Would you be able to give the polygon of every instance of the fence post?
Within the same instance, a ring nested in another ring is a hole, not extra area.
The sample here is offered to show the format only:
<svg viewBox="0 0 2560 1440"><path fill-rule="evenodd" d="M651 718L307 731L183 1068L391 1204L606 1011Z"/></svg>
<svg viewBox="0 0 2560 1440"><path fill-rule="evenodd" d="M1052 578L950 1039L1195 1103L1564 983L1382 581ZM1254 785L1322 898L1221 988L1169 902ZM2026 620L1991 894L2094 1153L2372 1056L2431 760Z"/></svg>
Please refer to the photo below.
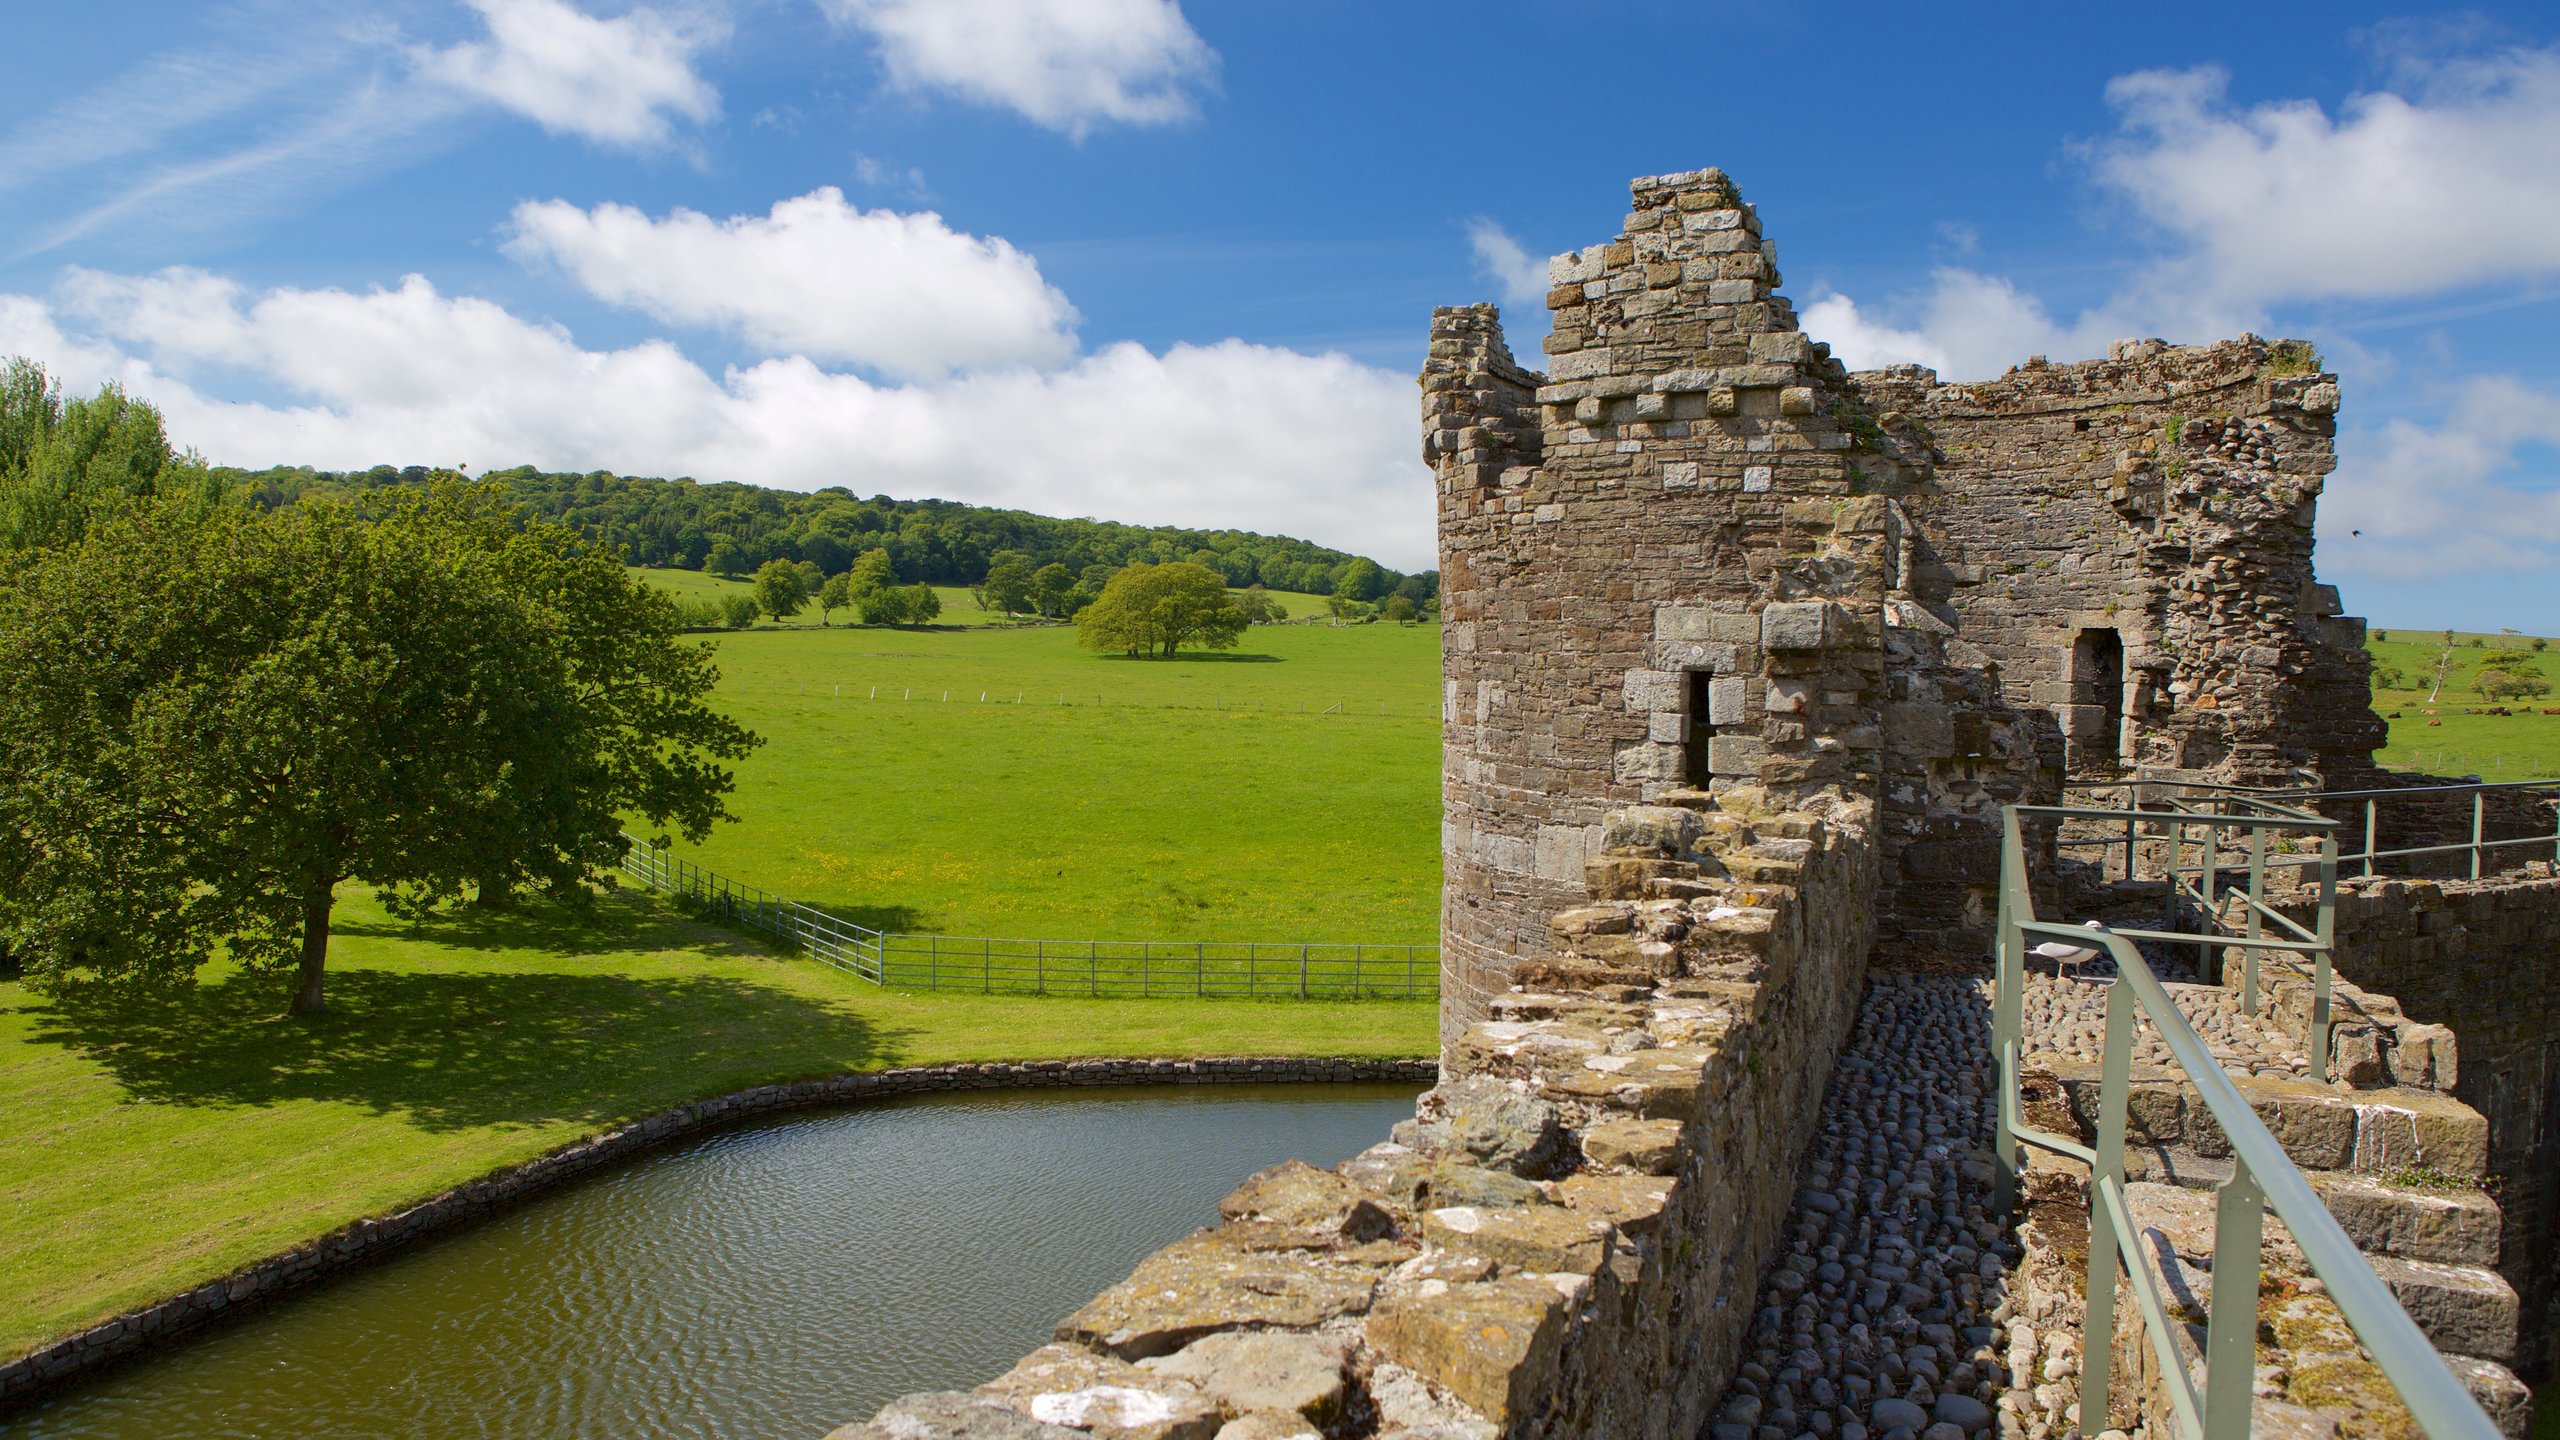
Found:
<svg viewBox="0 0 2560 1440"><path fill-rule="evenodd" d="M2124 879L2130 884L2135 878L2135 861L2137 841L2137 823L2132 817L2138 810L2138 784L2129 780L2124 790L2126 819L2124 823Z"/></svg>
<svg viewBox="0 0 2560 1440"><path fill-rule="evenodd" d="M1298 972L1298 992L1301 999L1307 998L1308 990L1308 947L1302 943L1300 950Z"/></svg>
<svg viewBox="0 0 2560 1440"><path fill-rule="evenodd" d="M2221 805L2219 796L2207 800L2207 820L2203 827L2204 848L2200 901L2203 911L2200 938L2197 944L2196 969L2200 978L2210 978L2218 983L2220 976L2211 974L2213 957L2218 949L2211 940L2219 934L2218 864L2221 827L2212 821L2219 817Z"/></svg>
<svg viewBox="0 0 2560 1440"><path fill-rule="evenodd" d="M1206 991L1205 966L1205 943L1195 941L1195 993L1197 997L1205 997Z"/></svg>
<svg viewBox="0 0 2560 1440"><path fill-rule="evenodd" d="M2485 811L2485 791L2475 789L2473 793L2473 809L2470 860L2470 878L2477 881L2482 875L2482 846Z"/></svg>
<svg viewBox="0 0 2560 1440"><path fill-rule="evenodd" d="M2365 837L2363 867L2364 877L2371 878L2375 872L2375 853L2378 848L2377 837L2377 798L2368 798L2365 803Z"/></svg>
<svg viewBox="0 0 2560 1440"><path fill-rule="evenodd" d="M2250 831L2250 871L2247 937L2252 943L2262 937L2262 919L2259 907L2263 900L2264 878L2265 826L2253 825ZM2245 950L2241 1006L2243 1013L2254 1016L2258 1013L2259 952L2254 944Z"/></svg>
<svg viewBox="0 0 2560 1440"><path fill-rule="evenodd" d="M2086 1318L2082 1347L2081 1426L2083 1434L2095 1434L2088 1427L2109 1428L2108 1395L2113 1356L2114 1312L2118 1286L2119 1244L2112 1207L2105 1202L2107 1186L2121 1187L2134 1013L2131 987L2120 978L2107 987L2106 1030L2095 1162L2090 1179L2090 1244L2085 1288Z"/></svg>
<svg viewBox="0 0 2560 1440"><path fill-rule="evenodd" d="M2245 1163L2235 1159L2233 1175L2220 1189L2216 1206L2214 1292L2208 1318L2202 1422L2205 1440L2247 1440L2253 1400L2264 1196Z"/></svg>
<svg viewBox="0 0 2560 1440"><path fill-rule="evenodd" d="M2314 995L2309 1042L2312 1077L2316 1084L2329 1081L2329 1034L2335 926L2336 840L2334 831L2324 835L2320 871L2320 897L2315 934L2320 945L2314 958Z"/></svg>

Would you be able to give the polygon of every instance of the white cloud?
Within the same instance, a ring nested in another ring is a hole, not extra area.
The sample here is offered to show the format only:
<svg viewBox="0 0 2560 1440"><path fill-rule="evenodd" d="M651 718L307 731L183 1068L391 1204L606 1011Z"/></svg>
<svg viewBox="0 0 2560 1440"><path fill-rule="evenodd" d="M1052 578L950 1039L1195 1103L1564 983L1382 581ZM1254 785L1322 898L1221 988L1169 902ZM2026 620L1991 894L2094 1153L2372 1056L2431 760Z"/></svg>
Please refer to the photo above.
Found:
<svg viewBox="0 0 2560 1440"><path fill-rule="evenodd" d="M2119 136L2093 150L2096 174L2184 247L2176 277L2255 307L2308 298L2407 296L2560 274L2560 120L2560 51L2514 51L2490 57L2402 69L2413 95L2369 93L2349 97L2334 118L2313 102L2296 100L2239 108L2227 103L2228 74L2217 68L2142 72L2115 79L2106 94L2121 119Z"/></svg>
<svg viewBox="0 0 2560 1440"><path fill-rule="evenodd" d="M2120 121L2116 135L2084 149L2093 177L2153 226L2161 244L2110 297L2065 321L2004 279L1961 268L1938 269L1927 289L1877 307L1829 294L1806 307L1805 326L1855 367L1906 360L1933 365L1950 380L1984 378L2036 352L2064 361L2099 355L2111 338L2155 335L2190 344L2273 327L2272 307L2301 300L2412 297L2489 284L2536 281L2560 274L2560 172L2546 158L2560 149L2560 51L2513 51L2480 60L2403 62L2400 93L2352 95L2334 118L2312 101L2281 101L2241 109L2227 102L2227 74L2216 68L2135 73L2112 81L2106 94Z"/></svg>
<svg viewBox="0 0 2560 1440"><path fill-rule="evenodd" d="M1548 286L1546 259L1530 255L1521 244L1500 225L1482 217L1471 220L1466 230L1479 269L1495 283L1502 304L1516 308L1543 307Z"/></svg>
<svg viewBox="0 0 2560 1440"><path fill-rule="evenodd" d="M1012 109L1042 126L1081 138L1101 122L1156 124L1187 119L1195 113L1193 90L1211 80L1217 55L1188 24L1175 0L820 0L829 14L874 36L891 82L905 89L944 91L974 102Z"/></svg>
<svg viewBox="0 0 2560 1440"><path fill-rule="evenodd" d="M2321 504L2323 572L2406 582L2495 573L2549 572L2560 563L2560 492L2500 483L2519 474L2526 447L2560 447L2560 395L2506 376L2470 380L2456 393L2439 424L2397 418L2373 430L2342 438L2341 461Z"/></svg>
<svg viewBox="0 0 2560 1440"><path fill-rule="evenodd" d="M0 294L0 354L25 353L53 367L76 389L113 377L167 410L174 436L222 463L359 467L381 462L603 468L810 489L831 484L1137 522L1247 528L1304 535L1414 569L1435 563L1430 477L1414 455L1411 381L1332 354L1309 355L1234 341L1155 352L1117 344L1055 371L1012 369L897 387L826 371L798 355L712 376L660 340L602 353L478 298L445 296L418 276L376 292L249 288L202 271L170 270L143 277L75 271L51 298ZM220 401L190 382L211 370L275 393L274 404Z"/></svg>
<svg viewBox="0 0 2560 1440"><path fill-rule="evenodd" d="M937 214L858 210L833 186L775 204L769 215L713 218L684 208L656 220L629 206L606 204L587 211L559 200L519 205L505 249L521 260L555 262L590 293L613 304L634 307L670 323L727 328L769 352L848 362L901 378L928 378L951 370L1017 363L1055 365L1073 356L1076 313L1063 294L1043 280L1034 259L1001 240L953 232Z"/></svg>
<svg viewBox="0 0 2560 1440"><path fill-rule="evenodd" d="M487 21L489 38L417 53L421 73L515 111L552 131L628 148L652 148L671 142L678 122L708 123L721 112L717 90L693 68L694 52L725 37L725 26L701 15L671 16L643 7L609 18L591 16L562 0L467 0Z"/></svg>

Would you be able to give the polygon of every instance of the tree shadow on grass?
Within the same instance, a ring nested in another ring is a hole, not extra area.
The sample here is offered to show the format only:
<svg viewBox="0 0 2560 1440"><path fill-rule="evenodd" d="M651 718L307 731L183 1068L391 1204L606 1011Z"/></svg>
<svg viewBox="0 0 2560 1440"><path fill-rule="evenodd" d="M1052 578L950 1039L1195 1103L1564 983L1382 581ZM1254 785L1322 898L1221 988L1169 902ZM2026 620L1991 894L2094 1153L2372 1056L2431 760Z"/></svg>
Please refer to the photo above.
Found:
<svg viewBox="0 0 2560 1440"><path fill-rule="evenodd" d="M1102 660L1129 663L1183 664L1188 663L1283 663L1283 657L1260 652L1229 652L1198 650L1186 650L1173 657L1154 655L1133 656L1124 654L1103 654L1096 657Z"/></svg>
<svg viewBox="0 0 2560 1440"><path fill-rule="evenodd" d="M534 912L452 918L422 927L351 926L409 936L436 930L457 946L469 935L551 951L514 967L430 972L332 966L328 1013L313 1018L281 1015L285 983L274 977L237 977L185 991L147 995L79 993L58 997L35 1013L31 1041L77 1048L139 1100L179 1105L262 1106L295 1101L348 1103L431 1130L548 1122L608 1123L698 1096L781 1079L878 1066L895 1060L902 1038L869 1021L781 989L730 975L641 976L582 969L559 958L643 944L655 934L646 918L626 918L620 938L561 932L564 916ZM675 931L660 948L683 946L714 956L770 953L672 915Z"/></svg>

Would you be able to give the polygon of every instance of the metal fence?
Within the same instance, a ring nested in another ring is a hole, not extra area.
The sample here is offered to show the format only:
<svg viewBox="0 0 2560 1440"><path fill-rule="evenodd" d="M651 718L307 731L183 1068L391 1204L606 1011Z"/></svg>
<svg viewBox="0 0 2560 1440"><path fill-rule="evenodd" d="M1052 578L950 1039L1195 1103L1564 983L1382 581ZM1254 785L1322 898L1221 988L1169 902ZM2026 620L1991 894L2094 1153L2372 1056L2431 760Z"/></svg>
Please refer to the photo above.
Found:
<svg viewBox="0 0 2560 1440"><path fill-rule="evenodd" d="M2127 1283L2172 1411L2165 1428L2186 1440L2245 1440L2251 1431L2264 1215L2271 1208L2429 1440L2492 1440L2499 1433L2327 1209L2175 1004L2132 941L2228 944L2212 905L2201 912L2217 934L2095 929L2036 916L2021 825L2122 820L2129 846L2138 827L2160 827L2219 851L2223 831L2244 832L2260 856L2270 833L2288 831L2318 839L2324 880L2335 876L2337 821L2260 801L2208 816L2180 809L2110 811L2083 807L2005 807L1996 963L1995 1046L1998 1069L1998 1182L2002 1210L2015 1207L2027 1145L2072 1158L2089 1168L2089 1245L2080 1401L2083 1430L2106 1425L2120 1293ZM2125 1160L2132 1053L2137 1017L2152 1025L2228 1142L2233 1174L2218 1190L2212 1288L2200 1374L2191 1373L2179 1349L2178 1324L2145 1255L2125 1197ZM2104 948L2117 968L2107 994L2103 1063L2094 1147L2025 1125L2018 1086L2024 1023L2025 956L2038 939ZM2325 975L2333 900L2325 884L2313 939L2238 938L2267 949L2311 950Z"/></svg>
<svg viewBox="0 0 2560 1440"><path fill-rule="evenodd" d="M632 836L622 869L655 890L681 897L716 915L783 937L823 962L883 986L990 994L1076 995L1098 998L1163 998L1432 999L1439 994L1439 947L1396 944L1066 940L965 937L877 931L707 870Z"/></svg>

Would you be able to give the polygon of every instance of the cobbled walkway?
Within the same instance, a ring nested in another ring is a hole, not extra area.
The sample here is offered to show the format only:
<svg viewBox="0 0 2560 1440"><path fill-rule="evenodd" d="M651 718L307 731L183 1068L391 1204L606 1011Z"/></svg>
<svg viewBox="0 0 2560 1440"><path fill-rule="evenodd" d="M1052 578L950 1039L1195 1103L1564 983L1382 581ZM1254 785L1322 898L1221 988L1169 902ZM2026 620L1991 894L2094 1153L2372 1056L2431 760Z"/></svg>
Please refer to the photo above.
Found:
<svg viewBox="0 0 2560 1440"><path fill-rule="evenodd" d="M1990 1047L1990 987L1986 981L1875 975L1824 1099L1819 1132L1801 1171L1797 1213L1763 1289L1739 1376L1719 1407L1710 1440L1986 1440L1994 1433L1997 1402L2008 1386L2009 1277L2019 1249L1992 1214L1991 1146L1996 1118Z"/></svg>

